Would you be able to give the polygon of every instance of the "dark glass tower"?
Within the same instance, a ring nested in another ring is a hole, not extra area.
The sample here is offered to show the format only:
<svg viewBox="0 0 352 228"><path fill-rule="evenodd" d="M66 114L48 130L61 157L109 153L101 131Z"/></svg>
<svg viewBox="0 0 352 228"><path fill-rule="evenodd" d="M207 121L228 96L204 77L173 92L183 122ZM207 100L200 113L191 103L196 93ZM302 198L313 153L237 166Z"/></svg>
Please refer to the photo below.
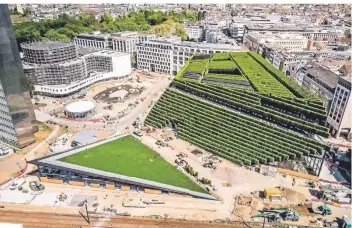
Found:
<svg viewBox="0 0 352 228"><path fill-rule="evenodd" d="M0 4L0 140L11 145L22 148L29 144L35 142L33 131L35 122L34 110L30 99L29 88L25 77L16 40L14 34L13 28L9 12L8 5L4 4Z"/></svg>

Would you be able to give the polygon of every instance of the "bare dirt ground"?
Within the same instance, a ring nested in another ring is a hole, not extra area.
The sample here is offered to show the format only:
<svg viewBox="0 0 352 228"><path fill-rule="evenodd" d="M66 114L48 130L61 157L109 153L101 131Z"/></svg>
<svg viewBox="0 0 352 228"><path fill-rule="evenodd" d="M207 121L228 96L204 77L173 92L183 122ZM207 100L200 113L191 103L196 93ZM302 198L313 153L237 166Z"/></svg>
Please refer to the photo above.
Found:
<svg viewBox="0 0 352 228"><path fill-rule="evenodd" d="M126 228L174 228L178 227L189 228L199 227L206 228L214 228L237 227L247 227L243 224L239 223L235 225L211 223L206 222L186 221L168 219L146 218L111 216L90 216L90 225L78 214L65 214L51 213L35 212L13 211L8 211L2 210L0 214L0 222L13 223L19 223L24 225L24 228L33 228L31 227L40 228L62 228L81 227L79 228L88 227L97 227Z"/></svg>
<svg viewBox="0 0 352 228"><path fill-rule="evenodd" d="M36 138L36 142L26 147L21 150L2 159L0 159L0 183L4 181L9 177L11 177L17 175L20 170L24 168L26 164L25 160L23 160L23 157L34 148L40 144L52 131L52 127L40 123L38 124L39 130L39 131L34 134L35 138ZM41 146L40 150L36 151L38 154L38 156L40 156L48 150L48 146L47 148L42 148Z"/></svg>

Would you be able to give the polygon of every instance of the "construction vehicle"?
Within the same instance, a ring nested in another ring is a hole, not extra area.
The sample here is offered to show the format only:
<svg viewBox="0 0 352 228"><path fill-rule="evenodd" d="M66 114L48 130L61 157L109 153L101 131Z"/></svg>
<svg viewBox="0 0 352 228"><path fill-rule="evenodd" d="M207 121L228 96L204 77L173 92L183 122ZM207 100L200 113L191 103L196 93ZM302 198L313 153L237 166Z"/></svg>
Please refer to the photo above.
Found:
<svg viewBox="0 0 352 228"><path fill-rule="evenodd" d="M137 130L136 129L133 133L138 136L140 137L144 135L140 132L142 131Z"/></svg>
<svg viewBox="0 0 352 228"><path fill-rule="evenodd" d="M32 191L41 191L45 189L45 187L41 184L36 181L32 181L29 183L29 187L30 187Z"/></svg>
<svg viewBox="0 0 352 228"><path fill-rule="evenodd" d="M67 199L67 195L63 193L62 192L59 196L59 201L61 201L61 202L66 200Z"/></svg>
<svg viewBox="0 0 352 228"><path fill-rule="evenodd" d="M280 215L273 213L261 213L256 215L255 215L251 217L252 219L255 218L263 218L268 220L268 222L280 222L281 220L281 219Z"/></svg>
<svg viewBox="0 0 352 228"><path fill-rule="evenodd" d="M344 217L343 215L342 222L343 220L342 228L351 228L351 219L350 219L345 215Z"/></svg>
<svg viewBox="0 0 352 228"><path fill-rule="evenodd" d="M189 156L185 153L183 152L180 152L179 155L179 157L184 158Z"/></svg>
<svg viewBox="0 0 352 228"><path fill-rule="evenodd" d="M279 208L274 207L270 208L265 208L262 210L259 211L264 214L266 213L269 214L276 214L280 216L282 220L289 221L298 221L299 219L299 214L297 211L288 209L289 208Z"/></svg>
<svg viewBox="0 0 352 228"><path fill-rule="evenodd" d="M25 183L25 179L23 178L21 178L16 180L11 184L10 189L10 190L14 190L18 188L20 186Z"/></svg>
<svg viewBox="0 0 352 228"><path fill-rule="evenodd" d="M312 210L315 214L324 215L331 215L332 213L332 212L331 208L324 204L316 208L312 208Z"/></svg>
<svg viewBox="0 0 352 228"><path fill-rule="evenodd" d="M216 169L216 163L212 161L209 161L205 163L204 162L203 167L207 168Z"/></svg>
<svg viewBox="0 0 352 228"><path fill-rule="evenodd" d="M164 147L165 145L165 143L163 141L159 140L157 140L156 145Z"/></svg>
<svg viewBox="0 0 352 228"><path fill-rule="evenodd" d="M315 188L316 186L314 181L307 181L307 186L310 188Z"/></svg>

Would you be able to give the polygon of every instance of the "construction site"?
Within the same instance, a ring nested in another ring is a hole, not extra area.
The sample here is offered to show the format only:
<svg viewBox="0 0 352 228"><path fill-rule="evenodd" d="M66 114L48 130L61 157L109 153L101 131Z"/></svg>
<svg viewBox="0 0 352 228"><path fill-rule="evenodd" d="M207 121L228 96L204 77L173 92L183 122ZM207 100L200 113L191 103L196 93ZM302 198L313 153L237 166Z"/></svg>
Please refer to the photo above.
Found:
<svg viewBox="0 0 352 228"><path fill-rule="evenodd" d="M240 165L217 154L180 137L178 127L171 122L168 126L158 128L144 122L148 114L171 83L170 79L165 76L138 71L134 71L131 79L121 82L99 83L83 93L61 99L42 97L34 98L37 105L36 115L41 117L43 122L53 127L61 125L59 131L45 143L45 147L35 150L44 152L34 154L27 161L57 154L124 134L130 134L174 167L196 185L201 186L202 190L214 199L207 199L149 187L142 188L135 185L108 179L84 175L79 179L73 180L64 178L74 176L71 169L63 171L28 163L24 172L17 178L10 179L0 186L0 222L16 222L28 227L89 227L93 226L124 227L180 227L193 227L197 225L203 227L261 227L267 225L282 227L294 225L298 227L350 227L351 191L346 185L301 171L282 166L275 166L270 163L264 164ZM82 99L95 101L95 115L88 118L73 119L65 116L64 110L65 104ZM63 176L60 180L51 176L46 178L39 176L38 172ZM145 161L154 162L154 157ZM47 221L38 225L38 221L43 220Z"/></svg>

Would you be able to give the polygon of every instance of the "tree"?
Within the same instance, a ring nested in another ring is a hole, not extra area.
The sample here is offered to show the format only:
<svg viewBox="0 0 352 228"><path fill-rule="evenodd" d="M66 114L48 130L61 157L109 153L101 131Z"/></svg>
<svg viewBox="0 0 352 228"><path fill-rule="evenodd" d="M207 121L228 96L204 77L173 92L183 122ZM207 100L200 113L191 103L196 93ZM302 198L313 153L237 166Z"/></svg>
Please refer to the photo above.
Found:
<svg viewBox="0 0 352 228"><path fill-rule="evenodd" d="M96 22L95 17L93 14L83 13L82 12L79 16L79 19L78 19L83 25L87 27L92 25Z"/></svg>
<svg viewBox="0 0 352 228"><path fill-rule="evenodd" d="M48 31L44 36L44 40L57 41L70 41L70 38L64 34L61 34L56 31L57 30L52 29Z"/></svg>
<svg viewBox="0 0 352 228"><path fill-rule="evenodd" d="M182 40L187 40L188 38L187 34L185 30L184 26L178 23L176 23L175 26L175 32L177 36L181 37Z"/></svg>
<svg viewBox="0 0 352 228"><path fill-rule="evenodd" d="M113 22L114 20L111 14L109 13L105 13L103 16L103 22L106 22L108 24Z"/></svg>
<svg viewBox="0 0 352 228"><path fill-rule="evenodd" d="M37 22L23 22L14 25L15 33L18 45L23 42L39 40L50 40L63 41L72 40L77 34L90 32L94 30L108 33L126 31L146 31L152 29L156 32L158 36L168 36L175 35L180 36L182 40L186 40L188 37L182 25L177 22L183 21L194 21L200 18L199 13L188 11L177 12L171 11L167 13L151 10L142 10L119 16L115 20L111 14L107 13L101 18L103 19L98 22L93 14L85 13L81 13L77 19L72 18L65 14L56 19Z"/></svg>
<svg viewBox="0 0 352 228"><path fill-rule="evenodd" d="M59 34L65 35L67 37L71 40L79 34L77 33L76 33L71 29L67 28L69 27L64 27L59 29L58 29L55 31Z"/></svg>

